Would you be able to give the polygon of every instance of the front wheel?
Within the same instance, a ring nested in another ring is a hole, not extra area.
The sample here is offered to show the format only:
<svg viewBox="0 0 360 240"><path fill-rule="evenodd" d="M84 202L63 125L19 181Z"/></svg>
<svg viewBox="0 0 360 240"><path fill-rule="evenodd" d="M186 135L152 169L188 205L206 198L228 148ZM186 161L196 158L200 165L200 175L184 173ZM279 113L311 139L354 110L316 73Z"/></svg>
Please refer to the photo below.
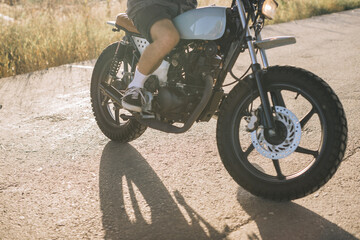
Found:
<svg viewBox="0 0 360 240"><path fill-rule="evenodd" d="M329 180L337 169L344 155L347 141L347 124L343 108L338 98L333 91L322 79L307 71L292 67L271 67L266 72L263 79L264 86L271 100L277 135L273 136L260 126L251 133L247 132L248 120L254 109L261 113L261 105L258 92L255 83L248 78L233 88L221 106L217 127L217 142L220 155L226 169L237 183L253 194L265 198L275 200L289 200L303 197L315 191ZM262 114L258 114L260 119Z"/></svg>

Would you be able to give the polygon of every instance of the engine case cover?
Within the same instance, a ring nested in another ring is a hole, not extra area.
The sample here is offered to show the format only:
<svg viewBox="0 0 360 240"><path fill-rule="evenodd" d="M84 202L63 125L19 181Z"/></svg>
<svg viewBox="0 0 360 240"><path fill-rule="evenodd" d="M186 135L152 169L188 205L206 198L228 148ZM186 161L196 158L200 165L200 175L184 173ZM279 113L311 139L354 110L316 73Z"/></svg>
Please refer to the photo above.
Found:
<svg viewBox="0 0 360 240"><path fill-rule="evenodd" d="M186 105L187 100L186 95L180 93L174 89L166 87L164 87L159 89L159 92L157 98L157 102L159 105L161 112L166 113L179 113L183 112Z"/></svg>

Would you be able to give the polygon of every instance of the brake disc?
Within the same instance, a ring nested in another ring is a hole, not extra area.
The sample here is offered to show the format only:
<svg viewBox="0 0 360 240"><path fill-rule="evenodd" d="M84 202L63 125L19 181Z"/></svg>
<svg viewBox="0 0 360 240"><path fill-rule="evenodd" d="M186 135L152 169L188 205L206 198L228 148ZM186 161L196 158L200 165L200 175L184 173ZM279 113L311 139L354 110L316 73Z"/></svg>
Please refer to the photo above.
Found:
<svg viewBox="0 0 360 240"><path fill-rule="evenodd" d="M259 127L259 128L251 133L251 137L252 143L255 149L262 155L268 158L273 159L279 159L284 158L288 156L294 152L300 144L301 134L301 125L297 117L289 110L283 107L277 106L275 108L275 121L278 121L286 127L286 136L282 142L278 144L273 144L267 141L265 134L265 130Z"/></svg>

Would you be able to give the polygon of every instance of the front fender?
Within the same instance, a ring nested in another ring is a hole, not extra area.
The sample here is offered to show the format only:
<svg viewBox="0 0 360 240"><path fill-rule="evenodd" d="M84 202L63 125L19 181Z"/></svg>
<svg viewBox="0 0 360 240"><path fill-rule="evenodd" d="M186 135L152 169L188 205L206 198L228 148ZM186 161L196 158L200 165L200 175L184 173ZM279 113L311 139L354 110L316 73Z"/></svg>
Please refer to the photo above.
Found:
<svg viewBox="0 0 360 240"><path fill-rule="evenodd" d="M256 47L260 49L269 49L273 48L287 45L296 43L296 41L295 37L289 36L275 36L277 37L273 37L260 40L254 42L255 47Z"/></svg>

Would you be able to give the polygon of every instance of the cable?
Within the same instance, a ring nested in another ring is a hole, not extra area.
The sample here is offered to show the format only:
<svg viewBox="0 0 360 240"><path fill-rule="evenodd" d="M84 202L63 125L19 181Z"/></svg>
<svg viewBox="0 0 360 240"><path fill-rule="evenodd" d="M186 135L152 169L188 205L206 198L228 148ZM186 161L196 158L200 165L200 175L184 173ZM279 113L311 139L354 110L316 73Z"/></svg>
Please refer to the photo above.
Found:
<svg viewBox="0 0 360 240"><path fill-rule="evenodd" d="M243 75L239 78L236 77L232 71L231 69L230 74L234 79L236 80L228 84L221 86L224 87L229 86L237 82L242 80L249 71L251 67L251 65L250 65Z"/></svg>

